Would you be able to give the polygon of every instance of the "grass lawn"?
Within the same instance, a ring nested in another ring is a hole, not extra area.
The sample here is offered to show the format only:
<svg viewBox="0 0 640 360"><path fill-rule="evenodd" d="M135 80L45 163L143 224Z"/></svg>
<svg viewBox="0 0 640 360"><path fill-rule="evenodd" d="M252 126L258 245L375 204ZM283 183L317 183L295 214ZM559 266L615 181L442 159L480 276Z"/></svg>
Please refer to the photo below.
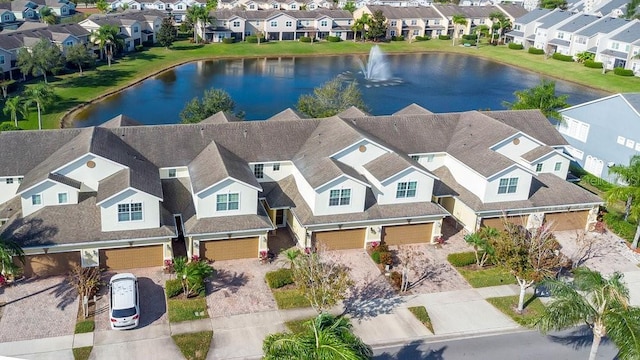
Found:
<svg viewBox="0 0 640 360"><path fill-rule="evenodd" d="M508 296L504 297L488 298L487 301L514 320L514 321L523 326L528 327L532 326L536 318L541 315L544 310L544 305L538 298L533 295L528 295L525 299L525 305L523 314L516 313L515 309L517 306L519 296Z"/></svg>
<svg viewBox="0 0 640 360"><path fill-rule="evenodd" d="M95 69L85 71L82 77L77 73L49 77L49 81L59 98L53 105L47 107L43 119L44 128L58 128L63 115L72 108L128 86L168 68L195 60L219 58L269 57L278 56L309 56L347 54L366 54L374 44L348 41L335 43L323 42L308 44L293 41L271 42L259 44L244 43L195 45L183 40L175 43L171 50L160 47L154 47L142 52L132 53L116 60L110 67L103 63ZM493 46L483 45L479 48L453 47L450 41L432 40L412 43L401 41L379 44L383 51L390 53L435 52L448 52L476 56L525 69L610 92L628 92L637 91L640 81L637 77L623 77L614 75L612 71L602 75L601 70L587 68L580 64L564 62L510 49L505 46ZM33 110L28 119L19 122L19 127L26 129L37 129L37 115ZM26 85L42 82L42 78L36 78ZM3 116L3 121L9 121L8 116ZM15 91L10 95L17 95Z"/></svg>
<svg viewBox="0 0 640 360"><path fill-rule="evenodd" d="M285 326L292 332L295 333L299 333L305 331L308 327L304 324L312 320L314 318L308 318L310 319L293 320L285 322Z"/></svg>
<svg viewBox="0 0 640 360"><path fill-rule="evenodd" d="M168 300L168 314L170 322L177 322L201 319L204 318L208 318L206 299L201 297L195 297L197 298L181 299L173 298ZM203 315L196 315L195 312L203 313Z"/></svg>
<svg viewBox="0 0 640 360"><path fill-rule="evenodd" d="M515 277L506 270L500 267L484 268L480 270L473 268L475 265L463 268L459 267L455 269L467 280L467 282L474 288L512 284L516 284Z"/></svg>
<svg viewBox="0 0 640 360"><path fill-rule="evenodd" d="M174 335L172 337L174 341L184 356L188 360L202 360L206 359L213 335L213 331L204 331L200 332Z"/></svg>
<svg viewBox="0 0 640 360"><path fill-rule="evenodd" d="M309 301L304 297L303 292L296 288L282 288L280 289L274 289L272 290L274 297L279 309L288 309L305 307L309 307L310 305Z"/></svg>
<svg viewBox="0 0 640 360"><path fill-rule="evenodd" d="M409 307L408 310L426 327L427 327L432 334L435 334L429 315L425 307L423 306L418 306L414 307Z"/></svg>
<svg viewBox="0 0 640 360"><path fill-rule="evenodd" d="M95 303L90 302L88 309L88 317L85 319L83 311L83 305L80 301L78 308L77 318L75 328L75 334L86 333L95 331L95 320L94 316L95 312Z"/></svg>
<svg viewBox="0 0 640 360"><path fill-rule="evenodd" d="M90 354L92 350L92 345L87 347L73 348L72 350L74 357L75 360L88 360L90 356Z"/></svg>
<svg viewBox="0 0 640 360"><path fill-rule="evenodd" d="M93 332L95 328L95 324L93 320L82 320L84 321L79 321L76 323L75 330L75 334Z"/></svg>

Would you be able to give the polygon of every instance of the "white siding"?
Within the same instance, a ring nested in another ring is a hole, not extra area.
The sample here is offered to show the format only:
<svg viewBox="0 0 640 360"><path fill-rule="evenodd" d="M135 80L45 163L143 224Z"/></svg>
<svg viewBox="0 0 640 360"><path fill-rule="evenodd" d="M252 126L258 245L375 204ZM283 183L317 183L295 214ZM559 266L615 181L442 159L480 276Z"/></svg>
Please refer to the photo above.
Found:
<svg viewBox="0 0 640 360"><path fill-rule="evenodd" d="M81 182L86 186L97 192L99 181L125 168L124 166L91 154L87 154L72 162L61 169L57 171L59 173L73 179ZM90 168L87 165L87 161L93 161L96 167Z"/></svg>
<svg viewBox="0 0 640 360"><path fill-rule="evenodd" d="M316 192L303 176L298 170L297 168L293 167L293 175L299 192L304 199L307 204L311 209L315 209L316 199Z"/></svg>
<svg viewBox="0 0 640 360"><path fill-rule="evenodd" d="M475 195L480 199L484 198L485 191L487 184L487 180L482 176L469 168L451 156L447 156L444 163L451 173L457 182Z"/></svg>
<svg viewBox="0 0 640 360"><path fill-rule="evenodd" d="M531 164L530 169L535 172L538 164L542 163L542 170L538 173L551 173L563 179L566 179L569 168L570 162L567 158L557 153L553 153ZM560 167L559 170L556 170L556 163L560 163Z"/></svg>
<svg viewBox="0 0 640 360"><path fill-rule="evenodd" d="M360 212L364 211L364 203L366 191L366 187L360 183L346 177L341 177L319 189L316 195L315 207L313 213L317 216ZM350 205L329 206L330 191L339 189L351 189Z"/></svg>
<svg viewBox="0 0 640 360"><path fill-rule="evenodd" d="M352 167L357 168L389 152L378 145L372 143L366 140L362 141L357 143L340 152L334 156L335 159ZM362 145L363 147L364 152L360 150Z"/></svg>
<svg viewBox="0 0 640 360"><path fill-rule="evenodd" d="M485 195L481 199L486 203L495 202L512 201L527 200L530 191L532 175L524 170L517 168L497 176L487 183ZM504 178L518 178L517 188L515 193L510 193L498 194L499 180Z"/></svg>
<svg viewBox="0 0 640 360"><path fill-rule="evenodd" d="M196 202L196 206L197 218L240 215L251 214L257 214L258 193L257 190L237 181L231 179L227 179L219 184L195 196ZM216 211L216 205L217 195L222 194L229 194L232 193L239 193L239 206L238 210Z"/></svg>
<svg viewBox="0 0 640 360"><path fill-rule="evenodd" d="M282 162L277 162L259 163L263 165L263 178L256 179L260 182L266 182L279 181L292 174L294 167L293 163L289 161L284 161ZM279 170L274 170L274 164L279 164ZM251 164L252 168L256 164Z"/></svg>
<svg viewBox="0 0 640 360"><path fill-rule="evenodd" d="M380 205L386 204L420 202L430 202L432 195L434 181L432 177L426 175L412 168L402 172L382 183L381 194L379 194L377 200ZM413 181L417 182L416 191L416 196L414 197L396 198L397 188L399 182L411 182Z"/></svg>
<svg viewBox="0 0 640 360"><path fill-rule="evenodd" d="M188 167L170 167L168 168L163 168L159 169L159 174L161 179L170 179L169 172L170 169L175 169L176 171L176 176L174 177L178 178L189 177Z"/></svg>
<svg viewBox="0 0 640 360"><path fill-rule="evenodd" d="M48 180L34 187L21 195L22 210L23 216L27 216L32 213L46 206L52 206L73 204L77 204L77 190L68 186L60 184L56 182ZM58 193L67 193L68 200L66 204L58 204ZM41 205L32 205L32 200L31 196L35 194L41 194Z"/></svg>
<svg viewBox="0 0 640 360"><path fill-rule="evenodd" d="M19 187L18 176L13 177L0 177L0 204L4 203L9 200L15 196L18 188ZM13 184L6 184L7 178L13 179Z"/></svg>
<svg viewBox="0 0 640 360"><path fill-rule="evenodd" d="M445 153L437 153L439 154L434 154L420 155L418 162L423 166L430 171L432 171L444 165L445 164L445 160L447 156Z"/></svg>
<svg viewBox="0 0 640 360"><path fill-rule="evenodd" d="M129 189L118 195L100 204L101 216L101 221L102 231L110 231L131 230L156 228L160 226L160 217L159 200L148 194ZM118 204L124 203L142 203L142 220L136 221L130 221L118 222Z"/></svg>
<svg viewBox="0 0 640 360"><path fill-rule="evenodd" d="M493 150L505 156L514 161L519 161L521 156L526 153L536 148L540 145L529 138L525 136L519 136L509 140L500 144L493 148Z"/></svg>

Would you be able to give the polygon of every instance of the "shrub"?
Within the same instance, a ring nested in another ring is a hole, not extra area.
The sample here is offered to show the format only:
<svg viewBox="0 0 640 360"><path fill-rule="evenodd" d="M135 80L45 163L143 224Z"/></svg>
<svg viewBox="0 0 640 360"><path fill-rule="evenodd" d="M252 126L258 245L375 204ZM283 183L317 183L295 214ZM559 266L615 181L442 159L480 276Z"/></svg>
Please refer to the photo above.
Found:
<svg viewBox="0 0 640 360"><path fill-rule="evenodd" d="M569 55L565 55L558 53L554 53L552 56L552 58L560 61L568 62L572 62L574 61L573 57Z"/></svg>
<svg viewBox="0 0 640 360"><path fill-rule="evenodd" d="M307 43L311 43L311 39L310 37L302 36L304 37L300 37L299 41L302 42Z"/></svg>
<svg viewBox="0 0 640 360"><path fill-rule="evenodd" d="M636 225L624 220L621 214L618 214L611 212L604 214L604 220L610 230L617 235L629 241L631 241L635 235Z"/></svg>
<svg viewBox="0 0 640 360"><path fill-rule="evenodd" d="M140 52L144 50L144 46L142 45L136 45L135 47L135 51Z"/></svg>
<svg viewBox="0 0 640 360"><path fill-rule="evenodd" d="M245 36L245 41L249 43L258 43L258 37L255 35ZM260 39L260 43L269 41L263 37L265 36L261 36Z"/></svg>
<svg viewBox="0 0 640 360"><path fill-rule="evenodd" d="M391 253L389 252L380 252L380 263L387 265L392 265L393 263L393 258Z"/></svg>
<svg viewBox="0 0 640 360"><path fill-rule="evenodd" d="M233 44L235 41L235 39L233 38L223 38L222 41L224 44Z"/></svg>
<svg viewBox="0 0 640 360"><path fill-rule="evenodd" d="M463 35L462 34L462 39L467 40L474 40L474 42L477 38L477 35L471 34L465 35L467 34Z"/></svg>
<svg viewBox="0 0 640 360"><path fill-rule="evenodd" d="M417 41L426 41L431 39L431 37L427 36L416 36L414 39Z"/></svg>
<svg viewBox="0 0 640 360"><path fill-rule="evenodd" d="M525 47L521 44L519 44L511 42L511 43L508 44L508 48L514 50L521 50Z"/></svg>
<svg viewBox="0 0 640 360"><path fill-rule="evenodd" d="M325 39L329 42L339 42L343 40L340 37L336 36L327 36Z"/></svg>
<svg viewBox="0 0 640 360"><path fill-rule="evenodd" d="M462 267L471 265L476 263L475 252L464 252L462 253L453 253L448 255L447 259L453 266L458 267Z"/></svg>
<svg viewBox="0 0 640 360"><path fill-rule="evenodd" d="M178 296L184 291L183 290L182 284L180 279L171 279L166 281L165 286L166 297L171 298Z"/></svg>
<svg viewBox="0 0 640 360"><path fill-rule="evenodd" d="M401 36L392 36L391 41L404 41L404 36L400 35Z"/></svg>
<svg viewBox="0 0 640 360"><path fill-rule="evenodd" d="M389 249L388 244L387 244L383 242L378 245L377 250L381 252L389 252Z"/></svg>
<svg viewBox="0 0 640 360"><path fill-rule="evenodd" d="M448 35L439 35L438 38L440 40L451 40L451 37Z"/></svg>
<svg viewBox="0 0 640 360"><path fill-rule="evenodd" d="M380 264L381 260L381 255L379 251L378 250L371 252L371 257L373 261L377 264Z"/></svg>
<svg viewBox="0 0 640 360"><path fill-rule="evenodd" d="M398 290L401 288L402 282L402 275L397 271L393 271L390 275L390 279L393 286Z"/></svg>
<svg viewBox="0 0 640 360"><path fill-rule="evenodd" d="M584 66L590 68L602 69L603 68L603 64L602 62L598 62L591 60L587 60L584 62Z"/></svg>
<svg viewBox="0 0 640 360"><path fill-rule="evenodd" d="M621 76L632 76L634 75L633 70L629 69L625 69L621 67L618 67L614 68L614 74Z"/></svg>
<svg viewBox="0 0 640 360"><path fill-rule="evenodd" d="M286 285L292 284L294 282L293 277L293 273L291 269L282 268L282 269L277 270L269 272L265 275L265 278L269 287L273 289L281 288Z"/></svg>
<svg viewBox="0 0 640 360"><path fill-rule="evenodd" d="M536 55L542 55L544 54L544 50L543 49L539 49L534 47L530 47L529 49L528 47L528 53Z"/></svg>

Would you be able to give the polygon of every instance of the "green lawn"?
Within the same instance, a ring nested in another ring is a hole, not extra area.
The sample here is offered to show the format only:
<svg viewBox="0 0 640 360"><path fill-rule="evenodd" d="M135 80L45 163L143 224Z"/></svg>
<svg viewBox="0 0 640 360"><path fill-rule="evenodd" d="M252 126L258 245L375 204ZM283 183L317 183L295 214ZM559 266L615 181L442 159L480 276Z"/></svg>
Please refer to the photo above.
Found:
<svg viewBox="0 0 640 360"><path fill-rule="evenodd" d="M80 321L76 323L75 330L75 334L93 332L95 327L95 324L93 320L83 320L85 321Z"/></svg>
<svg viewBox="0 0 640 360"><path fill-rule="evenodd" d="M475 288L511 284L516 284L515 277L503 268L495 266L497 267L486 268L479 270L477 270L471 267L463 268L456 268L461 275L468 281L471 286Z"/></svg>
<svg viewBox="0 0 640 360"><path fill-rule="evenodd" d="M308 328L307 327L306 323L312 320L314 318L308 318L310 319L293 320L285 322L286 327L292 332L295 333L299 333L304 331Z"/></svg>
<svg viewBox="0 0 640 360"><path fill-rule="evenodd" d="M528 295L525 299L525 305L523 314L516 313L515 309L517 306L519 296L511 296L491 298L485 299L490 303L519 324L526 327L532 326L535 319L541 315L544 310L544 305L538 298L533 295Z"/></svg>
<svg viewBox="0 0 640 360"><path fill-rule="evenodd" d="M204 318L208 318L206 299L199 297L186 299L175 299L177 298L168 299L168 314L170 322L177 322L201 319ZM196 312L203 315L196 315Z"/></svg>
<svg viewBox="0 0 640 360"><path fill-rule="evenodd" d="M425 307L423 306L417 306L415 307L409 307L408 310L426 327L427 327L432 334L435 334L431 320L427 311Z"/></svg>
<svg viewBox="0 0 640 360"><path fill-rule="evenodd" d="M274 297L279 309L288 309L305 307L309 307L310 305L309 301L305 298L302 291L296 288L285 288L283 289L274 289L272 290Z"/></svg>
<svg viewBox="0 0 640 360"><path fill-rule="evenodd" d="M83 77L76 73L48 78L60 100L47 108L42 120L45 128L58 128L63 115L72 108L135 83L168 68L195 60L218 58L333 55L338 54L366 54L373 44L348 41L335 43L325 42L310 44L288 41L263 43L259 45L246 43L195 45L185 40L176 43L171 50L160 47L155 47L139 53L133 53L119 59L110 67L103 64L93 70L85 71ZM432 40L412 43L402 41L378 44L388 53L435 52L449 52L476 56L519 67L554 77L611 92L626 92L637 91L640 81L637 77L621 77L609 72L603 75L599 69L586 68L580 64L563 62L524 52L511 50L504 46L491 46L483 45L478 48L452 47L450 41ZM20 127L26 129L37 129L37 118L34 110L28 120L19 122ZM43 81L39 77L30 83ZM3 116L3 121L9 121L8 116Z"/></svg>
<svg viewBox="0 0 640 360"><path fill-rule="evenodd" d="M75 360L88 360L90 356L90 354L92 350L92 345L87 347L73 348L72 350L74 357Z"/></svg>
<svg viewBox="0 0 640 360"><path fill-rule="evenodd" d="M206 359L213 335L213 331L204 331L200 332L174 335L172 337L174 341L184 356L188 360L202 360Z"/></svg>

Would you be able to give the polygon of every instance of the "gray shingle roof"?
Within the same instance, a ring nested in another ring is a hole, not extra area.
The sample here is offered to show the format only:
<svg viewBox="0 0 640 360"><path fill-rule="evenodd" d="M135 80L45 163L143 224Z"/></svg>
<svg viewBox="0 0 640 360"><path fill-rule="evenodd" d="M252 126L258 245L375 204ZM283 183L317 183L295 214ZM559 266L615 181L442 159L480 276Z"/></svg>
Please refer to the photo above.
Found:
<svg viewBox="0 0 640 360"><path fill-rule="evenodd" d="M556 146L569 145L566 140L555 128L541 112L537 110L528 110L512 111L508 110L502 111L480 112L521 131L526 134L549 146Z"/></svg>
<svg viewBox="0 0 640 360"><path fill-rule="evenodd" d="M552 10L544 9L535 9L522 16L515 19L514 23L525 24L527 24L539 19L543 16L548 15L551 11Z"/></svg>
<svg viewBox="0 0 640 360"><path fill-rule="evenodd" d="M410 160L394 152L391 152L377 158L364 165L364 168L372 174L375 178L381 182L398 173L415 165Z"/></svg>
<svg viewBox="0 0 640 360"><path fill-rule="evenodd" d="M575 15L571 12L554 9L551 13L544 17L540 19L541 24L537 27L545 29L553 26Z"/></svg>
<svg viewBox="0 0 640 360"><path fill-rule="evenodd" d="M600 18L592 15L585 14L581 14L581 15L573 19L567 23L563 25L558 29L559 31L574 32L586 26L591 24Z"/></svg>
<svg viewBox="0 0 640 360"><path fill-rule="evenodd" d="M611 41L612 40L618 41L626 43L632 43L640 39L640 22L636 22L636 23L624 30L611 37Z"/></svg>
<svg viewBox="0 0 640 360"><path fill-rule="evenodd" d="M506 13L515 19L519 18L527 14L528 12L522 5L501 3L503 4L498 4L498 7L503 9Z"/></svg>
<svg viewBox="0 0 640 360"><path fill-rule="evenodd" d="M303 115L296 111L290 108L287 108L281 112L267 119L267 120L272 121L295 121L303 119Z"/></svg>
<svg viewBox="0 0 640 360"><path fill-rule="evenodd" d="M601 52L602 55L607 55L615 57L621 59L625 59L626 61L628 54L624 52L612 50L610 49L606 49Z"/></svg>
<svg viewBox="0 0 640 360"><path fill-rule="evenodd" d="M62 184L78 189L80 189L82 184L81 182L75 180L58 173L51 173L48 175L48 179L49 179Z"/></svg>
<svg viewBox="0 0 640 360"><path fill-rule="evenodd" d="M624 11L626 11L626 7L629 2L629 0L612 0L605 2L603 6L599 7L594 11L599 12L603 15L609 15L614 10L620 8Z"/></svg>
<svg viewBox="0 0 640 360"><path fill-rule="evenodd" d="M522 158L530 163L546 155L555 151L554 149L548 146L539 146L534 148L528 152L522 155Z"/></svg>
<svg viewBox="0 0 640 360"><path fill-rule="evenodd" d="M139 126L143 125L143 124L125 115L121 114L99 125L101 127L109 128L113 128L127 126Z"/></svg>
<svg viewBox="0 0 640 360"><path fill-rule="evenodd" d="M598 33L606 34L625 25L629 20L618 18L608 17L604 17L599 20L595 22L591 25L579 31L576 35L580 35L590 37Z"/></svg>
<svg viewBox="0 0 640 360"><path fill-rule="evenodd" d="M99 203L127 189L130 185L130 173L127 169L123 169L100 181L98 187L97 191L96 202Z"/></svg>
<svg viewBox="0 0 640 360"><path fill-rule="evenodd" d="M209 117L204 119L200 123L208 124L212 124L225 123L236 121L242 121L232 114L228 112L224 112L220 111Z"/></svg>
<svg viewBox="0 0 640 360"><path fill-rule="evenodd" d="M256 215L246 215L226 216L210 218L202 218L198 219L194 216L185 221L185 230L187 234L210 234L221 233L231 237L239 235L233 232L244 232L250 230L270 230L275 228L261 203L259 202L256 204L257 208Z"/></svg>
<svg viewBox="0 0 640 360"><path fill-rule="evenodd" d="M640 92L636 93L624 93L620 96L624 97L627 102L634 108L636 112L640 113Z"/></svg>
<svg viewBox="0 0 640 360"><path fill-rule="evenodd" d="M565 40L554 38L549 41L549 44L557 45L562 46L568 47L570 44L570 42L566 40Z"/></svg>
<svg viewBox="0 0 640 360"><path fill-rule="evenodd" d="M416 19L420 18L429 19L441 19L442 17L434 8L425 6L411 7L400 7L380 5L367 5L371 12L374 12L378 10L381 10L387 19L410 19L414 18Z"/></svg>

